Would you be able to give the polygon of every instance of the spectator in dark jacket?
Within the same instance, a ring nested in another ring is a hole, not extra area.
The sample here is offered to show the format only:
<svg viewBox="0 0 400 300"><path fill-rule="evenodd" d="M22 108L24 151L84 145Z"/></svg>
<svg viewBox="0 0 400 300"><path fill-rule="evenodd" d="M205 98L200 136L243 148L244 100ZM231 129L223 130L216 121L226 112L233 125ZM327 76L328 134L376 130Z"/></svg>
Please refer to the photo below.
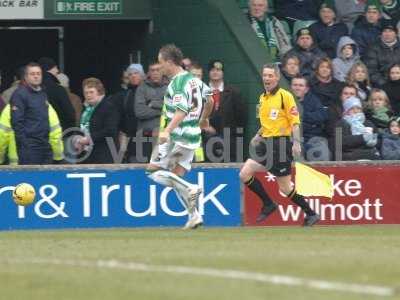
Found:
<svg viewBox="0 0 400 300"><path fill-rule="evenodd" d="M400 43L397 34L398 31L396 25L390 20L384 20L382 23L382 31L380 39L377 43L371 46L367 53L365 61L369 71L371 80L373 86L381 88L387 81L388 70L390 66L396 63L400 63Z"/></svg>
<svg viewBox="0 0 400 300"><path fill-rule="evenodd" d="M387 19L391 19L395 21L395 23L399 22L400 20L400 1L398 0L380 0L380 2L382 6L382 11L383 17Z"/></svg>
<svg viewBox="0 0 400 300"><path fill-rule="evenodd" d="M336 21L336 12L334 2L331 0L325 0L322 4L319 11L319 21L311 25L309 28L313 35L316 43L322 51L323 51L332 59L336 57L337 44L340 38L348 34L348 30L347 26L343 23Z"/></svg>
<svg viewBox="0 0 400 300"><path fill-rule="evenodd" d="M48 164L52 163L53 157L51 147L49 143L49 134L50 130L49 125L48 105L47 101L48 97L41 87L42 79L42 71L40 66L35 63L30 63L25 68L24 82L17 89L13 94L10 101L11 109L11 124L14 131L18 154L18 161L20 165L37 164Z"/></svg>
<svg viewBox="0 0 400 300"><path fill-rule="evenodd" d="M315 63L320 59L326 57L326 55L316 44L312 35L311 31L307 28L303 28L298 31L297 34L296 44L293 49L288 52L284 57L296 56L300 61L300 74L306 76L311 76L315 67Z"/></svg>
<svg viewBox="0 0 400 300"><path fill-rule="evenodd" d="M383 89L386 93L389 98L390 102L390 104L395 115L400 115L400 65L398 64L393 64L389 69L389 79L385 85L384 84Z"/></svg>
<svg viewBox="0 0 400 300"><path fill-rule="evenodd" d="M320 100L309 90L308 80L304 77L299 76L294 78L291 83L291 88L298 101L298 105L302 122L303 146L304 144L306 159L309 160L323 160L325 161L330 159L330 155L327 140L324 136L324 125L328 117L327 108L322 105Z"/></svg>
<svg viewBox="0 0 400 300"><path fill-rule="evenodd" d="M75 115L75 111L69 99L68 93L65 88L61 86L59 81L56 76L59 72L58 66L53 59L46 57L42 57L39 61L43 71L43 86L44 90L48 96L48 100L58 114L60 122L63 131L67 130L68 128L75 127L76 122Z"/></svg>
<svg viewBox="0 0 400 300"><path fill-rule="evenodd" d="M400 117L393 117L389 123L389 131L387 132L382 135L382 142L381 153L382 159L387 160L400 160Z"/></svg>
<svg viewBox="0 0 400 300"><path fill-rule="evenodd" d="M109 164L119 162L117 154L119 153L118 148L118 125L119 119L118 112L111 101L105 100L105 90L103 85L99 79L93 78L88 78L83 81L83 91L85 99L85 108L81 115L80 126L85 135L77 137L74 142L77 149L83 151L81 163L90 164Z"/></svg>
<svg viewBox="0 0 400 300"><path fill-rule="evenodd" d="M315 75L310 81L311 85L311 89L314 94L319 98L324 106L328 107L334 104L339 97L340 92L342 89L344 84L333 78L333 68L332 61L328 58L323 58L318 61L316 66Z"/></svg>
<svg viewBox="0 0 400 300"><path fill-rule="evenodd" d="M342 120L338 121L337 126L341 132L341 137L335 137L338 139L342 138L343 146L342 160L348 161L365 160L374 160L379 159L379 153L376 148L377 142L377 134L373 124L366 119L362 109L361 101L356 97L350 97L343 102L343 115Z"/></svg>
<svg viewBox="0 0 400 300"><path fill-rule="evenodd" d="M366 7L366 11L364 15L358 18L352 31L351 36L359 47L360 55L363 60L365 56L369 47L373 44L379 39L380 31L380 21L381 15L380 6L375 4L368 4Z"/></svg>
<svg viewBox="0 0 400 300"><path fill-rule="evenodd" d="M164 95L167 88L168 84L163 78L159 63L153 63L149 65L148 78L137 88L135 96L135 114L138 121L138 135L150 140L139 145L142 151L136 153L138 162L143 162L147 162L151 157L153 137L157 136L159 128L161 111L162 111ZM137 146L135 150L140 150ZM143 160L142 159L141 155L143 156Z"/></svg>

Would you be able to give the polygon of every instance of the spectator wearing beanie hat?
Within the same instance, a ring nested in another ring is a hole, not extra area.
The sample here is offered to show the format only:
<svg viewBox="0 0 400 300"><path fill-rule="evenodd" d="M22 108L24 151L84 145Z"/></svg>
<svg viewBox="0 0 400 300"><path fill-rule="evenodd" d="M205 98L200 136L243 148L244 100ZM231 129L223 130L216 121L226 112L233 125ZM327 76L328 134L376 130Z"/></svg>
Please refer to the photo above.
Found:
<svg viewBox="0 0 400 300"><path fill-rule="evenodd" d="M379 38L380 32L381 12L381 8L379 0L368 0L367 4L365 7L365 13L356 20L354 27L352 31L351 36L356 43L357 43L359 47L360 55L361 59L365 58L367 51L371 45L375 44Z"/></svg>
<svg viewBox="0 0 400 300"><path fill-rule="evenodd" d="M367 66L370 73L371 84L375 87L381 88L387 81L387 76L388 70L391 65L400 63L400 43L397 35L398 31L395 23L391 20L382 20L381 35L379 41L372 45L368 51L365 60Z"/></svg>
<svg viewBox="0 0 400 300"><path fill-rule="evenodd" d="M322 4L319 11L319 21L313 24L309 27L315 39L315 42L319 47L322 50L332 59L336 57L336 50L339 39L343 36L348 35L348 29L346 25L342 23L336 21L336 10L334 0L325 0Z"/></svg>
<svg viewBox="0 0 400 300"><path fill-rule="evenodd" d="M315 67L316 62L322 58L327 57L326 53L321 50L316 44L312 33L308 28L302 28L297 32L296 37L296 44L293 49L286 54L284 59L288 57L296 56L300 61L300 71L301 75L309 77L311 76Z"/></svg>
<svg viewBox="0 0 400 300"><path fill-rule="evenodd" d="M373 124L365 118L362 108L361 100L359 98L352 96L343 101L343 116L341 120L339 120L336 126L340 130L336 130L336 134L342 132L342 137L336 136L336 138L342 138L343 143L342 148L343 152L342 155L342 159L346 161L365 160L365 159L372 160L379 159L379 153L375 147L377 143L377 137L376 130Z"/></svg>
<svg viewBox="0 0 400 300"><path fill-rule="evenodd" d="M46 57L41 57L38 62L42 69L43 73L43 80L42 85L48 97L48 100L55 110L59 118L63 132L69 128L75 127L77 121L75 118L75 111L69 99L68 94L65 88L61 86L60 82L57 78L59 71L58 67L56 63L52 58Z"/></svg>

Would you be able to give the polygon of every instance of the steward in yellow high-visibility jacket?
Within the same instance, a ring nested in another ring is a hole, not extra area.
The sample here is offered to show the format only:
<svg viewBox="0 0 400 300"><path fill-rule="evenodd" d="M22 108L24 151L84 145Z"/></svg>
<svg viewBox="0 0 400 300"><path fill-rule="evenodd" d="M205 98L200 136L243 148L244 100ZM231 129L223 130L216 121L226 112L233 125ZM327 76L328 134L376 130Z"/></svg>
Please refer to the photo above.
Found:
<svg viewBox="0 0 400 300"><path fill-rule="evenodd" d="M18 155L14 132L11 125L11 107L9 103L1 113L0 118L0 164L4 163L7 156L9 164L14 165L18 165ZM49 142L53 155L53 160L58 161L62 160L64 157L63 153L64 149L62 138L62 130L60 124L59 119L56 112L50 104L48 106L49 125L50 129L49 136Z"/></svg>

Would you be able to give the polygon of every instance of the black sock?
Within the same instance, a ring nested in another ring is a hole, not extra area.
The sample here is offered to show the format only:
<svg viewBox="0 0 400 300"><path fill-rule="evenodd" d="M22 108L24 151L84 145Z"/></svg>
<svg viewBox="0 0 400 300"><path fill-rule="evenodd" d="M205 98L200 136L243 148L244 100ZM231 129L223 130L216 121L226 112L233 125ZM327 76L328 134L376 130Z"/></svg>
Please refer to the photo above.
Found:
<svg viewBox="0 0 400 300"><path fill-rule="evenodd" d="M266 192L263 187L261 183L257 178L253 177L249 180L249 181L245 183L251 191L252 191L259 196L265 206L269 206L273 204L273 202L272 200Z"/></svg>
<svg viewBox="0 0 400 300"><path fill-rule="evenodd" d="M301 207L304 212L309 216L317 214L311 209L311 208L307 202L305 201L304 196L301 195L296 192L296 190L293 190L288 196L294 203Z"/></svg>

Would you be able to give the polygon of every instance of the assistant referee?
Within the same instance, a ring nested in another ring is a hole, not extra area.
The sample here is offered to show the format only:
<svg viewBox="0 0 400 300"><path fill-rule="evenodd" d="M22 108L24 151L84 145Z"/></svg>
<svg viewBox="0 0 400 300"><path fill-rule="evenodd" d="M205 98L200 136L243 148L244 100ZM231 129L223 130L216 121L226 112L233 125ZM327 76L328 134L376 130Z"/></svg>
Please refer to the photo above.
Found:
<svg viewBox="0 0 400 300"><path fill-rule="evenodd" d="M279 87L280 71L278 66L274 64L263 65L262 76L265 91L260 97L260 102L259 115L261 126L258 132L251 142L251 146L255 149L251 159L248 159L241 170L240 175L241 180L247 185L249 189L259 196L263 203L263 206L256 222L262 222L277 209L277 205L270 197L264 189L260 181L254 176L256 172L267 171L276 176L280 191L302 208L306 215L304 222L304 226L312 226L320 220L320 216L313 211L302 195L299 195L291 185L291 168L293 160L293 155L299 156L301 153L300 130L300 119L296 104L293 95L288 91Z"/></svg>

